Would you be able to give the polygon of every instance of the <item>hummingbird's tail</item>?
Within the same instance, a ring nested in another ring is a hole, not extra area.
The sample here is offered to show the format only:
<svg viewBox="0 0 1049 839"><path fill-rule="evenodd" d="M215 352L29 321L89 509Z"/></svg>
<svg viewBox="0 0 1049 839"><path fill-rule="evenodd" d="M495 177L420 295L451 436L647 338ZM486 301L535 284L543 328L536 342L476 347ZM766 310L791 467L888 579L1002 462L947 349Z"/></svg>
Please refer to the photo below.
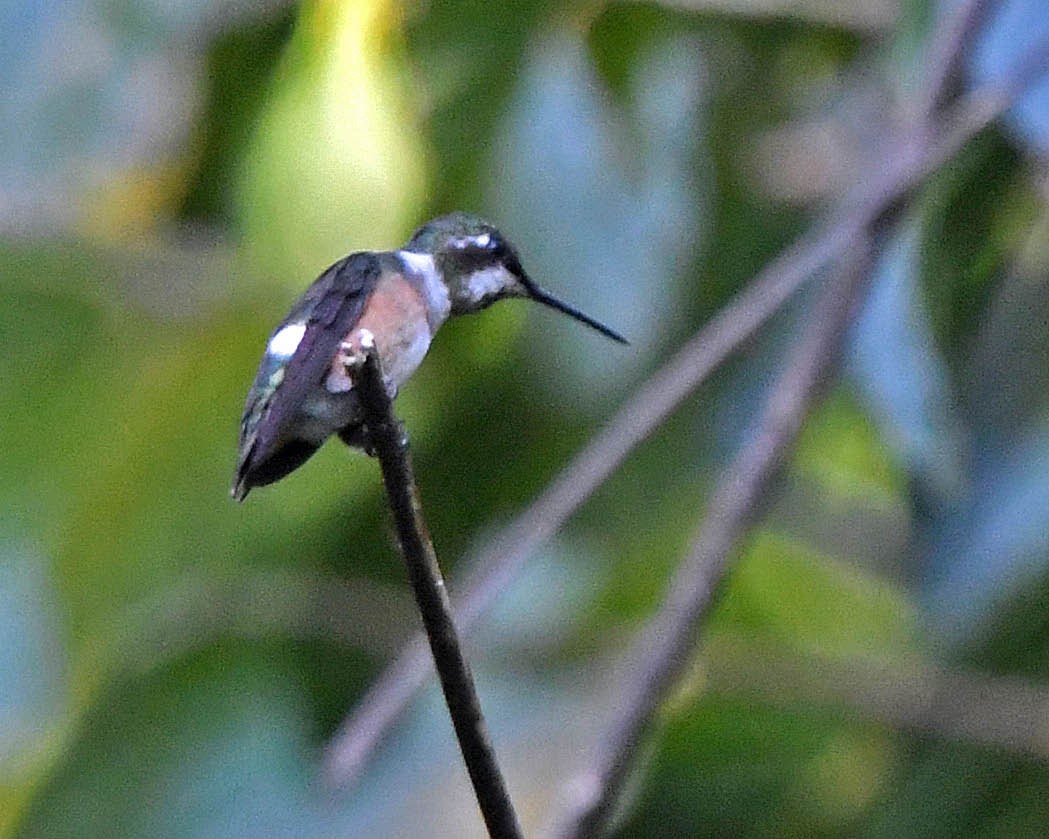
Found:
<svg viewBox="0 0 1049 839"><path fill-rule="evenodd" d="M231 497L238 502L243 502L247 495L250 491L251 487L247 483L246 476L238 473L235 478L230 491Z"/></svg>
<svg viewBox="0 0 1049 839"><path fill-rule="evenodd" d="M239 502L244 500L252 488L272 483L284 477L301 465L318 450L319 445L303 440L293 439L282 443L273 451L259 453L257 443L251 447L238 465L231 488L231 496Z"/></svg>

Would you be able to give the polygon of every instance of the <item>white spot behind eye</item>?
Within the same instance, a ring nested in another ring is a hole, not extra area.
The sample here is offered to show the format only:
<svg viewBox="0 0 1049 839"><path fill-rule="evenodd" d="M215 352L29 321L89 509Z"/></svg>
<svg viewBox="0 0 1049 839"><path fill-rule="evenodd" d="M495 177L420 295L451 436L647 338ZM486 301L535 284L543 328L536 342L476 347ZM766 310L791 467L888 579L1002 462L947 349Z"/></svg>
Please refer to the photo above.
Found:
<svg viewBox="0 0 1049 839"><path fill-rule="evenodd" d="M267 346L268 353L275 356L286 358L293 355L301 342L306 330L306 324L299 322L286 325L275 333L270 340Z"/></svg>
<svg viewBox="0 0 1049 839"><path fill-rule="evenodd" d="M460 237L450 240L449 244L456 249L464 249L469 247L473 247L483 249L489 249L492 244L492 238L489 232L485 232L472 236L466 236Z"/></svg>

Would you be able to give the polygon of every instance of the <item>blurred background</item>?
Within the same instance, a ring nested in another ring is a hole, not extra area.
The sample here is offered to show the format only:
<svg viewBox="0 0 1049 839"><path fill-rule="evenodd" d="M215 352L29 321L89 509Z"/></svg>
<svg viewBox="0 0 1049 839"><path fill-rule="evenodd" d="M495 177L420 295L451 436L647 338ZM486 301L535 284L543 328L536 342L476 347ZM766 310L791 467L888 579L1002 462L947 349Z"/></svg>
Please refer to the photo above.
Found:
<svg viewBox="0 0 1049 839"><path fill-rule="evenodd" d="M632 338L624 349L552 312L517 301L447 325L397 403L412 435L417 473L439 556L453 583L496 530L524 507L640 383L864 170L880 135L920 91L937 4L908 0L670 0L645 3L344 0L191 0L7 0L0 8L0 829L2 837L482 836L482 828L436 687L423 692L352 789L333 797L318 780L324 744L416 624L374 462L332 442L293 476L237 505L228 496L240 410L268 334L303 288L329 263L352 250L397 248L421 221L456 208L484 214L516 242L534 279ZM932 177L883 249L869 299L850 336L844 375L811 419L766 517L747 543L709 627L691 682L671 703L617 831L619 836L1045 836L1049 814L1049 85L1045 83ZM616 701L620 661L690 542L718 469L742 443L809 301L804 293L632 456L528 567L472 636L469 648L493 734L527 833L546 824ZM963 86L995 79L1049 30L1043 0L998 3L967 59Z"/></svg>

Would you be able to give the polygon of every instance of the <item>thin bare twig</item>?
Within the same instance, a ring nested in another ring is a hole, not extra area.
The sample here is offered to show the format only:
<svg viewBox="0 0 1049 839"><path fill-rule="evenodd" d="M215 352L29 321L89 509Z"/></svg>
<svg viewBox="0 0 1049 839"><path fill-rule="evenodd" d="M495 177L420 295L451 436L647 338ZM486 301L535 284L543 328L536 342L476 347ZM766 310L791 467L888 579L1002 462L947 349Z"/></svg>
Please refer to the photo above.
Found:
<svg viewBox="0 0 1049 839"><path fill-rule="evenodd" d="M472 676L460 643L445 585L425 522L410 460L406 435L393 413L392 401L385 387L378 354L373 345L365 348L364 357L357 370L355 386L360 397L369 442L378 457L403 556L455 731L489 835L495 839L521 839L522 833L490 740Z"/></svg>
<svg viewBox="0 0 1049 839"><path fill-rule="evenodd" d="M953 8L943 11L944 18L934 34L928 50L929 60L921 88L914 97L912 123L922 130L928 129L945 99L951 79L959 74L962 63L975 34L984 23L990 12L996 4L993 0L964 0Z"/></svg>
<svg viewBox="0 0 1049 839"><path fill-rule="evenodd" d="M1007 109L1044 69L1049 56L1049 39L1032 50L1027 59L1003 84L991 84L967 96L945 119L947 130L927 147L906 149L915 138L889 138L884 166L872 166L865 181L821 222L768 263L743 290L636 391L615 415L523 513L497 535L475 561L473 573L464 581L458 613L460 629L468 633L515 577L526 562L654 430L737 349L763 326L812 274L846 253L880 213L901 199ZM352 783L390 727L431 674L426 639L417 635L373 684L330 741L325 758L325 774L330 785L344 787Z"/></svg>

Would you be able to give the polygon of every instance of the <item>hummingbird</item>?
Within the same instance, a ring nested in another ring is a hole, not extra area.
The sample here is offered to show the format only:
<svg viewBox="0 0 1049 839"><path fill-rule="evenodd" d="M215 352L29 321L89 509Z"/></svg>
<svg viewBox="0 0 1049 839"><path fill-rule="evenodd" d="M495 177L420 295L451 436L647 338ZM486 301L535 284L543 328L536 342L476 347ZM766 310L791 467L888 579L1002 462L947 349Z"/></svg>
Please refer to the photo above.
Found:
<svg viewBox="0 0 1049 839"><path fill-rule="evenodd" d="M477 312L504 298L526 298L556 309L620 343L628 343L623 336L538 286L523 269L516 248L491 224L471 214L455 213L436 218L418 228L402 250L355 252L334 263L311 284L269 338L255 378L247 396L240 426L239 457L230 495L241 502L252 488L276 482L303 464L330 436L336 435L349 446L368 450L367 433L348 363L374 341L391 399L420 365L438 328L451 316Z"/></svg>

